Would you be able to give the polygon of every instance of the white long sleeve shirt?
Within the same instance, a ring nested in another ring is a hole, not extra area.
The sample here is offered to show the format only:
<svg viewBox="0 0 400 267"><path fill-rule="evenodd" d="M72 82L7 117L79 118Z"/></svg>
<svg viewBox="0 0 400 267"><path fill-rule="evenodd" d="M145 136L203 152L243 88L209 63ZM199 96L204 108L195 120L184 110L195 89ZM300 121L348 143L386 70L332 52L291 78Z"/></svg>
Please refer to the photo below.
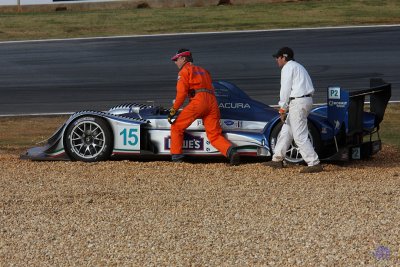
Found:
<svg viewBox="0 0 400 267"><path fill-rule="evenodd" d="M290 97L299 97L310 94L313 94L315 90L314 89L311 79L308 73L304 67L300 64L293 60L291 60L284 65L281 70L281 81L280 98L279 105L281 109L288 110L289 101Z"/></svg>

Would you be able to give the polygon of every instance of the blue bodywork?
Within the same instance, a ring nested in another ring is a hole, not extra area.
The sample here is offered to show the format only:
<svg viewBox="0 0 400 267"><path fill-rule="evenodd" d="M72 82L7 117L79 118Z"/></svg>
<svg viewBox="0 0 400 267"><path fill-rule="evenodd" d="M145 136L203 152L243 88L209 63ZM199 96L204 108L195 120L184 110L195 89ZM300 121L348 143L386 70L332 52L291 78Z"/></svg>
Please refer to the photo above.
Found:
<svg viewBox="0 0 400 267"><path fill-rule="evenodd" d="M371 79L369 89L352 92L336 86L327 88L327 104L313 109L308 117L310 133L310 137L321 160L345 160L366 158L381 150L381 142L378 134L377 139L373 141L373 134L378 132L386 107L391 95L391 85L380 79ZM102 160L124 154L140 156L151 155L167 156L170 152L165 149L169 136L170 126L166 120L169 110L162 107L156 107L139 104L123 104L114 107L105 112L93 111L82 111L75 113L49 138L44 146L29 149L21 158L39 160L51 160L58 159L69 160L74 155L68 152L65 147L68 137L68 131L83 120L89 125L106 128L104 132L110 131L108 139L113 138L106 146L112 146L112 150L107 150L107 158L99 152ZM218 81L213 83L221 115L221 126L226 137L239 148L239 154L255 156L271 156L273 152L272 140L276 140L281 124L277 109L251 98L242 90L232 83L225 81ZM185 140L190 142L189 138L197 138L204 139L205 135L201 123L188 128ZM209 147L200 151L196 151L195 155L216 155L215 148ZM120 137L135 137L135 148L126 149L126 142L134 139L120 141ZM301 155L297 152L300 158L291 158L289 151L285 160L293 162L301 162ZM365 110L366 96L370 99L369 110ZM84 161L96 161L97 157L90 159L83 158ZM293 142L291 152L297 146ZM129 130L131 136L124 135ZM80 138L87 138L84 133ZM370 139L365 142L364 137Z"/></svg>
<svg viewBox="0 0 400 267"><path fill-rule="evenodd" d="M379 125L382 120L388 102L391 96L391 85L380 79L371 79L369 89L352 92L336 86L327 88L327 104L313 109L308 117L309 121L317 130L319 135L314 138L321 142L321 149L317 151L321 159L332 160L339 160L358 159L368 157L381 149L381 143L378 134L378 140L372 141L372 135L379 131ZM267 147L271 151L270 143L272 130L280 123L278 111L263 103L252 99L234 84L224 81L221 81L213 83L216 90L216 95L220 104L221 118L232 118L244 120L267 121L268 123L264 129L263 134L268 141ZM364 104L368 96L370 99L370 110L366 112ZM371 141L363 142L363 136L368 136ZM357 153L353 151L361 148Z"/></svg>

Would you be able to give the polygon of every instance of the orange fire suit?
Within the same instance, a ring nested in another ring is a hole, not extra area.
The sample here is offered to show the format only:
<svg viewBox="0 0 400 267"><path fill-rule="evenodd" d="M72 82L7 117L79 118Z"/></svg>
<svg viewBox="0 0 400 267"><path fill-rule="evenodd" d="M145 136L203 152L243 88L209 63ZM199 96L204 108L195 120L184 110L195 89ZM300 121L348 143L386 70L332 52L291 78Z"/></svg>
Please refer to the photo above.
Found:
<svg viewBox="0 0 400 267"><path fill-rule="evenodd" d="M190 96L190 102L180 113L171 127L171 154L182 154L182 150L184 134L185 129L191 125L196 119L201 118L203 122L206 131L207 137L213 146L226 156L229 148L232 144L222 136L222 129L220 125L220 113L216 97L215 98L211 77L208 71L198 66L193 65L191 62L187 62L179 71L177 85L177 95L173 107L176 111L181 107L191 90L194 90L195 94ZM204 89L210 90L205 92ZM200 88L201 90L196 93Z"/></svg>

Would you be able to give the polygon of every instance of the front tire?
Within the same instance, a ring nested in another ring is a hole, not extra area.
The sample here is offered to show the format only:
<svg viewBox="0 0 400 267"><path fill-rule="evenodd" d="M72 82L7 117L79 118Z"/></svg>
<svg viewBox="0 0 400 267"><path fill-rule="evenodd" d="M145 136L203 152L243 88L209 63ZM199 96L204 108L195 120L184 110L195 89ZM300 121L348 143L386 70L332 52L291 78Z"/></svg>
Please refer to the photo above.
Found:
<svg viewBox="0 0 400 267"><path fill-rule="evenodd" d="M289 147L286 153L285 160L290 163L296 164L301 163L305 162L304 161L300 153L299 149L294 141L292 141L292 143ZM319 154L321 150L321 141L318 130L317 129L312 123L308 122L308 126L309 134L308 136L314 148L315 152L319 155ZM282 122L279 122L273 129L271 132L270 143L271 148L273 153L275 152L275 146L283 124Z"/></svg>
<svg viewBox="0 0 400 267"><path fill-rule="evenodd" d="M106 160L110 157L112 150L112 133L108 124L104 119L93 116L87 116L79 118L71 123L67 128L65 132L65 150L71 159L86 162L93 162Z"/></svg>

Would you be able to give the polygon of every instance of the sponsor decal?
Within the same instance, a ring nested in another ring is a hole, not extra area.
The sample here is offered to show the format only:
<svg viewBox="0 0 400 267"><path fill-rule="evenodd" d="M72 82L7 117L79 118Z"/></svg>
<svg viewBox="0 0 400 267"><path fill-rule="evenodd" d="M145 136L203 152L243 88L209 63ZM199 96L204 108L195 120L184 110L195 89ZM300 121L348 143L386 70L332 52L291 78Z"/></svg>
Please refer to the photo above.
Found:
<svg viewBox="0 0 400 267"><path fill-rule="evenodd" d="M336 106L338 108L344 108L346 107L348 102L346 101L342 102L338 101L329 101L328 104L330 106Z"/></svg>
<svg viewBox="0 0 400 267"><path fill-rule="evenodd" d="M223 128L227 128L231 129L236 128L241 128L242 126L242 121L227 120L223 120L222 122L221 120L221 125Z"/></svg>
<svg viewBox="0 0 400 267"><path fill-rule="evenodd" d="M204 138L202 137L195 136L185 133L183 143L183 148L184 150L199 151L203 151L204 149ZM169 135L168 137L164 138L164 149L166 150L170 150L171 138Z"/></svg>
<svg viewBox="0 0 400 267"><path fill-rule="evenodd" d="M242 121L226 120L220 120L220 124L222 128L241 128L242 126ZM197 120L196 124L198 125L196 126L204 126L203 120Z"/></svg>
<svg viewBox="0 0 400 267"><path fill-rule="evenodd" d="M225 88L215 88L216 93L217 92L221 92L226 93L228 94L229 92L229 90Z"/></svg>
<svg viewBox="0 0 400 267"><path fill-rule="evenodd" d="M215 88L215 90L214 94L218 97L229 97L229 90L228 90L224 88Z"/></svg>
<svg viewBox="0 0 400 267"><path fill-rule="evenodd" d="M226 103L221 103L219 104L219 108L226 109L249 109L252 107L247 103L242 103L238 102L236 103L228 102L224 102Z"/></svg>

